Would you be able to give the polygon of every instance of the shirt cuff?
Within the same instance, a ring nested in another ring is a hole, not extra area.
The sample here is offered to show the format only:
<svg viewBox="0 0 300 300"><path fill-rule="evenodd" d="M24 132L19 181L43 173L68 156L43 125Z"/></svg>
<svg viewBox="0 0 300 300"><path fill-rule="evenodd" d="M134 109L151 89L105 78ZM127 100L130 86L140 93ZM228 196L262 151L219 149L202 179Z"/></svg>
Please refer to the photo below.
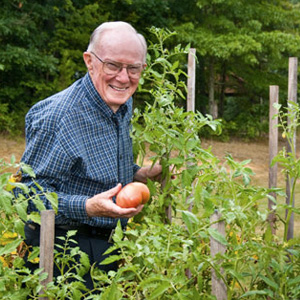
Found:
<svg viewBox="0 0 300 300"><path fill-rule="evenodd" d="M71 195L66 198L64 197L62 201L60 201L61 206L61 210L66 217L75 221L75 220L81 222L87 221L89 218L86 211L86 202L88 198L87 196L73 195ZM60 211L60 206L59 209Z"/></svg>
<svg viewBox="0 0 300 300"><path fill-rule="evenodd" d="M138 170L142 168L136 164L134 164L133 167L133 175L135 175Z"/></svg>

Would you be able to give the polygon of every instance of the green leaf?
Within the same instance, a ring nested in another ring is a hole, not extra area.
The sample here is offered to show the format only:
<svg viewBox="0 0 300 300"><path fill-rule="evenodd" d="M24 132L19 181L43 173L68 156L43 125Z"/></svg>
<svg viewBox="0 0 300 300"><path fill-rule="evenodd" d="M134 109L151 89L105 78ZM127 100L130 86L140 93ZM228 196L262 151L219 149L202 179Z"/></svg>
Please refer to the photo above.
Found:
<svg viewBox="0 0 300 300"><path fill-rule="evenodd" d="M22 164L21 167L23 172L27 174L31 177L35 178L36 176L33 170L30 166L26 164Z"/></svg>
<svg viewBox="0 0 300 300"><path fill-rule="evenodd" d="M184 222L187 227L188 231L191 233L193 232L195 227L194 225L199 224L199 221L196 215L188 211L181 211L182 213L182 218Z"/></svg>
<svg viewBox="0 0 300 300"><path fill-rule="evenodd" d="M259 275L259 276L265 283L271 287L272 287L277 290L278 288L278 284L269 278L266 277L262 275Z"/></svg>
<svg viewBox="0 0 300 300"><path fill-rule="evenodd" d="M46 195L45 195L48 201L50 201L52 207L56 214L57 214L58 210L58 195L54 192L50 192L52 193L46 193Z"/></svg>
<svg viewBox="0 0 300 300"><path fill-rule="evenodd" d="M40 248L38 247L34 247L33 250L29 255L28 259L29 261L33 260L38 257L40 252Z"/></svg>
<svg viewBox="0 0 300 300"><path fill-rule="evenodd" d="M290 279L287 281L287 285L290 286L297 285L298 286L300 282L300 276L295 277L297 278Z"/></svg>
<svg viewBox="0 0 300 300"><path fill-rule="evenodd" d="M204 206L206 215L209 216L213 213L215 209L215 205L212 200L208 197L204 197Z"/></svg>
<svg viewBox="0 0 300 300"><path fill-rule="evenodd" d="M214 228L209 228L208 231L211 237L220 243L224 245L228 245L228 243L225 237L219 232Z"/></svg>
<svg viewBox="0 0 300 300"><path fill-rule="evenodd" d="M20 220L15 220L14 225L15 232L19 234L25 238L24 226L24 222L23 221L19 219Z"/></svg>
<svg viewBox="0 0 300 300"><path fill-rule="evenodd" d="M268 242L271 242L273 238L272 229L270 225L271 224L267 224L267 227L265 232L263 236L264 236L264 240Z"/></svg>
<svg viewBox="0 0 300 300"><path fill-rule="evenodd" d="M167 291L171 285L170 284L168 281L166 281L162 282L158 287L157 285L157 288L152 291L150 297L146 298L150 300L155 300L157 299Z"/></svg>
<svg viewBox="0 0 300 300"><path fill-rule="evenodd" d="M46 208L44 204L40 199L35 198L33 199L32 200L32 201L35 205L37 209L37 210L41 211L46 210Z"/></svg>
<svg viewBox="0 0 300 300"><path fill-rule="evenodd" d="M90 266L89 256L85 253L83 252L82 251L80 259L80 263L86 268L89 268Z"/></svg>
<svg viewBox="0 0 300 300"><path fill-rule="evenodd" d="M17 239L7 244L2 248L0 248L0 256L3 255L8 254L16 250L16 249L20 244L22 241L22 239L18 238Z"/></svg>
<svg viewBox="0 0 300 300"><path fill-rule="evenodd" d="M69 238L76 235L77 231L78 230L68 230L67 233L67 238Z"/></svg>
<svg viewBox="0 0 300 300"><path fill-rule="evenodd" d="M188 150L190 151L194 149L194 148L199 146L199 141L194 139L190 139L187 143L186 145L187 149Z"/></svg>
<svg viewBox="0 0 300 300"><path fill-rule="evenodd" d="M180 157L174 157L169 159L169 164L172 165L180 165L184 163L184 159Z"/></svg>
<svg viewBox="0 0 300 300"><path fill-rule="evenodd" d="M0 282L0 292L4 292L6 289L5 283L5 279L1 279Z"/></svg>
<svg viewBox="0 0 300 300"><path fill-rule="evenodd" d="M118 223L116 227L115 232L113 236L113 240L116 242L122 241L122 240L124 236L123 230L122 229L120 220L118 220Z"/></svg>
<svg viewBox="0 0 300 300"><path fill-rule="evenodd" d="M27 221L27 203L25 202L21 202L23 203L17 203L15 206L15 208L19 216L22 220Z"/></svg>
<svg viewBox="0 0 300 300"><path fill-rule="evenodd" d="M17 182L10 182L9 184L22 190L25 194L29 194L30 190L29 190L28 186L23 183ZM19 195L18 197L20 198L20 197L24 195Z"/></svg>
<svg viewBox="0 0 300 300"><path fill-rule="evenodd" d="M179 66L179 61L175 61L172 66L171 69L172 71L177 69Z"/></svg>
<svg viewBox="0 0 300 300"><path fill-rule="evenodd" d="M242 295L241 298L244 297L246 297L256 295L268 295L268 293L266 291L262 290L258 291L249 291Z"/></svg>
<svg viewBox="0 0 300 300"><path fill-rule="evenodd" d="M41 217L39 213L37 212L32 212L27 216L28 220L32 220L33 222L38 224L41 225Z"/></svg>
<svg viewBox="0 0 300 300"><path fill-rule="evenodd" d="M105 300L118 300L122 298L120 292L118 290L117 285L114 281L102 294L101 292L101 297L98 299Z"/></svg>
<svg viewBox="0 0 300 300"><path fill-rule="evenodd" d="M106 258L102 261L101 262L100 264L102 265L106 265L120 260L120 256L118 255L112 255Z"/></svg>
<svg viewBox="0 0 300 300"><path fill-rule="evenodd" d="M72 288L72 296L73 300L78 300L82 299L82 295L81 291L76 289Z"/></svg>
<svg viewBox="0 0 300 300"><path fill-rule="evenodd" d="M5 213L10 214L12 213L12 195L4 190L2 190L0 195L1 199L0 204L3 209L4 209ZM8 194L10 195L7 195Z"/></svg>

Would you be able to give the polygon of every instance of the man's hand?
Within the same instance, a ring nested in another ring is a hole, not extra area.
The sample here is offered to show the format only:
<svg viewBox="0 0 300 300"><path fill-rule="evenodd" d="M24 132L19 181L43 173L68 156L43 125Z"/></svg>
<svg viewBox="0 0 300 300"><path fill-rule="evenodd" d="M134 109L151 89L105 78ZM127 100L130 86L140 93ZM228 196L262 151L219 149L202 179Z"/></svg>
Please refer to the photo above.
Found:
<svg viewBox="0 0 300 300"><path fill-rule="evenodd" d="M147 183L147 178L148 178L153 181L161 181L162 170L162 166L158 164L155 164L155 165L151 167L152 166L143 167L141 168L135 173L134 180L145 183Z"/></svg>
<svg viewBox="0 0 300 300"><path fill-rule="evenodd" d="M89 217L101 217L124 218L130 218L140 213L144 205L140 205L136 208L122 208L117 205L113 202L112 198L118 194L122 187L120 183L117 186L105 192L98 194L91 198L86 201L86 212Z"/></svg>

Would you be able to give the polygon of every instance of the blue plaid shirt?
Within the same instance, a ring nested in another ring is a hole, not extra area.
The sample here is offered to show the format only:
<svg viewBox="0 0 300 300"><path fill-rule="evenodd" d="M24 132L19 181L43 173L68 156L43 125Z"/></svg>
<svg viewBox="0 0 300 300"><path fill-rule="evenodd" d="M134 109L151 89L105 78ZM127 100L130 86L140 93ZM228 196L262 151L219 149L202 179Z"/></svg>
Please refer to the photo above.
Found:
<svg viewBox="0 0 300 300"><path fill-rule="evenodd" d="M97 227L112 228L116 226L117 219L106 217L88 217L85 208L86 200L91 197L114 187L119 183L124 185L132 181L135 173L139 168L133 161L132 144L130 136L132 109L132 97L114 113L101 98L95 88L88 73L83 78L77 81L67 89L44 100L39 102L31 108L26 117L26 148L21 160L32 167L36 175L35 181L46 190L56 192L59 198L58 213L56 217L56 224L64 224L73 225L86 224ZM35 186L31 178L24 173L22 181L29 186ZM51 210L51 205L47 199L43 199L47 208ZM36 210L35 206L30 202L29 211ZM127 219L122 219L122 224L126 225Z"/></svg>

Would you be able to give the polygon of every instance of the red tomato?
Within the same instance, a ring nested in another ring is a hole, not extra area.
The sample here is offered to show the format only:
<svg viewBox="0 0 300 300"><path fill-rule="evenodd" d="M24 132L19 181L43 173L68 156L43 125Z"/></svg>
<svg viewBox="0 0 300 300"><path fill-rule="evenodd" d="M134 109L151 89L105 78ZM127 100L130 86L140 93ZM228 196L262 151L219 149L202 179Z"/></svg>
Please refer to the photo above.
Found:
<svg viewBox="0 0 300 300"><path fill-rule="evenodd" d="M127 208L136 207L140 204L144 204L147 203L150 198L150 192L147 186L147 185L144 184L140 182L132 182L123 187L116 197L116 204L119 206L123 208Z"/></svg>

